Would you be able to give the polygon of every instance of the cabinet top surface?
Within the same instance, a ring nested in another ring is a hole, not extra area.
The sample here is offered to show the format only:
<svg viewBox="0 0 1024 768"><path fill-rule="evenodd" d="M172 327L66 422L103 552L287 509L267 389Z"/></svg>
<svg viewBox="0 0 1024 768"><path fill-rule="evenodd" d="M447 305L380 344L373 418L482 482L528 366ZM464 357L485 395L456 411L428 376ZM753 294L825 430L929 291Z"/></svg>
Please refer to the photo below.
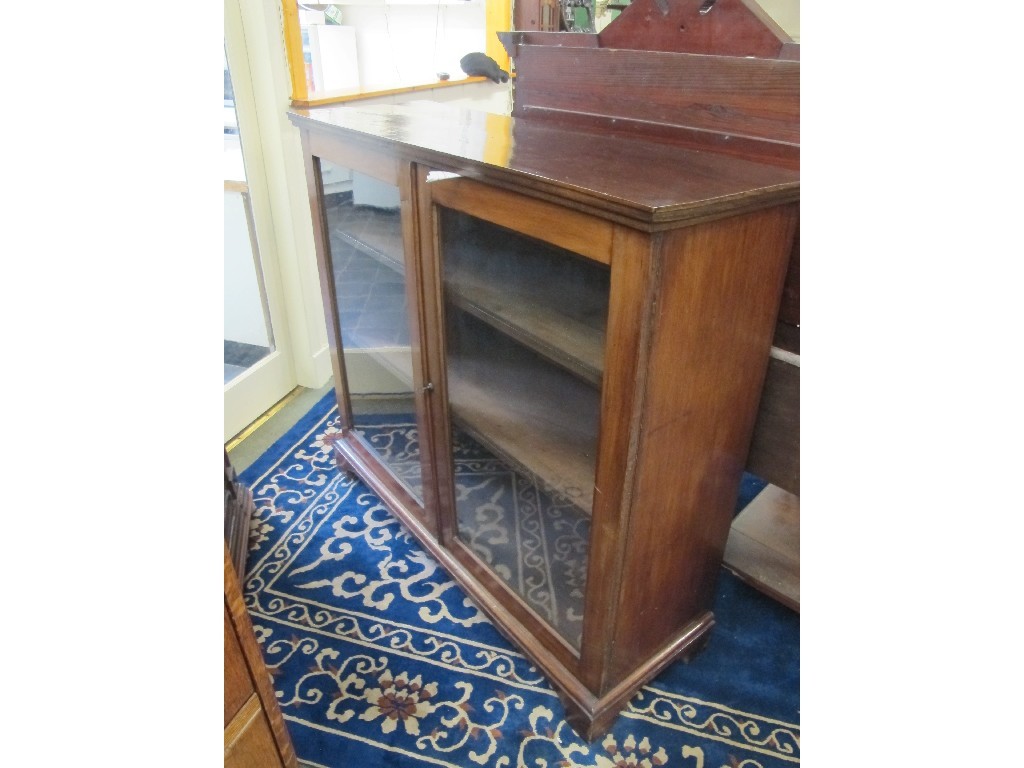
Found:
<svg viewBox="0 0 1024 768"><path fill-rule="evenodd" d="M719 153L656 142L562 128L544 122L434 104L307 108L289 110L292 123L315 132L348 136L359 134L391 146L417 161L436 164L448 170L575 200L579 204L641 222L666 223L761 208L799 200L799 172Z"/></svg>

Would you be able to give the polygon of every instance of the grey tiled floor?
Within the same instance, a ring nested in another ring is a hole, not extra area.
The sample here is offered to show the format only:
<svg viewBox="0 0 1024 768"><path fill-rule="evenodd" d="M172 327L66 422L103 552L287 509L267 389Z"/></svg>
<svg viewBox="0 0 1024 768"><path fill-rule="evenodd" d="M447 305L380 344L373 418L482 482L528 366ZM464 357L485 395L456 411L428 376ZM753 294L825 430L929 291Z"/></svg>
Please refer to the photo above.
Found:
<svg viewBox="0 0 1024 768"><path fill-rule="evenodd" d="M330 243L343 344L349 349L373 347L404 346L409 344L407 313L404 278L402 274L402 247L400 221L397 211L384 211L374 208L353 206L349 197L341 196L326 211L331 234ZM355 247L349 237L361 243L363 247Z"/></svg>
<svg viewBox="0 0 1024 768"><path fill-rule="evenodd" d="M335 276L343 344L348 349L410 345L404 279L401 271L402 251L400 220L397 212L352 205L350 196L339 196L326 210L331 233L330 244ZM300 389L290 394L284 407L228 451L236 472L242 472L317 402L334 384L330 382L319 390ZM225 382L245 369L241 366L225 361ZM346 230L364 246L358 249L340 234Z"/></svg>

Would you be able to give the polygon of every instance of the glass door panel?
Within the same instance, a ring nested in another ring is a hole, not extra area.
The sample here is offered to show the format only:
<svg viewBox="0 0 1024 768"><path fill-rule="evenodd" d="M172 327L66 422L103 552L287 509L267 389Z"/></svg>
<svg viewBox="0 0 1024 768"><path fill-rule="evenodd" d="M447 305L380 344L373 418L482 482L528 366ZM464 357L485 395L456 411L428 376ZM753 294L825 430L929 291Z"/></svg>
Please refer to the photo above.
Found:
<svg viewBox="0 0 1024 768"><path fill-rule="evenodd" d="M408 295L405 272L398 186L321 159L320 167L324 190L324 210L328 231L328 245L334 280L345 379L342 388L352 423L347 425L422 505L423 489L416 410Z"/></svg>
<svg viewBox="0 0 1024 768"><path fill-rule="evenodd" d="M608 309L609 269L604 265L455 210L437 206L443 272L446 362L458 537L537 614L574 647L580 646L594 487L605 330Z"/></svg>
<svg viewBox="0 0 1024 768"><path fill-rule="evenodd" d="M223 136L224 140L224 442L233 444L257 420L298 385L293 359L294 349L288 328L285 304L287 297L280 280L279 256L273 234L272 208L265 168L266 154L277 150L269 147L256 115L258 101L266 95L265 71L253 67L244 27L251 19L239 1L225 3Z"/></svg>

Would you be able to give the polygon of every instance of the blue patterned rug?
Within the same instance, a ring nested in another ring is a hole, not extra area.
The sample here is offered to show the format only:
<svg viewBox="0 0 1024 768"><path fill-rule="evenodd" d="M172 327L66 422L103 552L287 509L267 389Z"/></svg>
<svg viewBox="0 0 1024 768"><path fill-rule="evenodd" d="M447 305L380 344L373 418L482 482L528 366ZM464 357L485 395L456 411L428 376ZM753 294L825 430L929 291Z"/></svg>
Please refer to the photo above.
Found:
<svg viewBox="0 0 1024 768"><path fill-rule="evenodd" d="M424 552L367 487L337 470L329 454L337 413L330 393L240 477L254 492L257 507L243 593L298 756L303 763L326 768L392 766L594 767L766 768L799 764L799 616L722 571L714 612L717 620L708 648L690 663L674 663L632 699L607 736L588 745L567 725L559 698L530 662L510 645L430 556ZM746 478L741 503L762 487L755 478Z"/></svg>

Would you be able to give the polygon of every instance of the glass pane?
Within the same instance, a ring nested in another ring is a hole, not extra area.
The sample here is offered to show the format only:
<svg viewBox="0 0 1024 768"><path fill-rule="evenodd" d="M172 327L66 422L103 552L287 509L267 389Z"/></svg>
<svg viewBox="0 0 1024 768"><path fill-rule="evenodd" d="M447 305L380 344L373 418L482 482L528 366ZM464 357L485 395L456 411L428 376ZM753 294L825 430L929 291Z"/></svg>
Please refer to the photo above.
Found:
<svg viewBox="0 0 1024 768"><path fill-rule="evenodd" d="M274 341L270 321L259 251L256 239L230 74L225 54L224 59L224 252L225 256L224 379L226 384L274 350Z"/></svg>
<svg viewBox="0 0 1024 768"><path fill-rule="evenodd" d="M581 636L595 470L604 343L610 275L605 266L456 211L439 208L444 275L445 326L458 536L565 639L578 648Z"/></svg>
<svg viewBox="0 0 1024 768"><path fill-rule="evenodd" d="M487 44L486 4L474 2L369 3L316 5L298 3L297 8L308 94L312 97L430 84L449 79L456 80L466 77L459 65L461 57L470 51L484 51Z"/></svg>
<svg viewBox="0 0 1024 768"><path fill-rule="evenodd" d="M415 498L422 500L422 482L413 383L413 374L398 187L321 160L325 213L328 224L330 257L334 275L346 379L345 386L354 422L351 426Z"/></svg>

